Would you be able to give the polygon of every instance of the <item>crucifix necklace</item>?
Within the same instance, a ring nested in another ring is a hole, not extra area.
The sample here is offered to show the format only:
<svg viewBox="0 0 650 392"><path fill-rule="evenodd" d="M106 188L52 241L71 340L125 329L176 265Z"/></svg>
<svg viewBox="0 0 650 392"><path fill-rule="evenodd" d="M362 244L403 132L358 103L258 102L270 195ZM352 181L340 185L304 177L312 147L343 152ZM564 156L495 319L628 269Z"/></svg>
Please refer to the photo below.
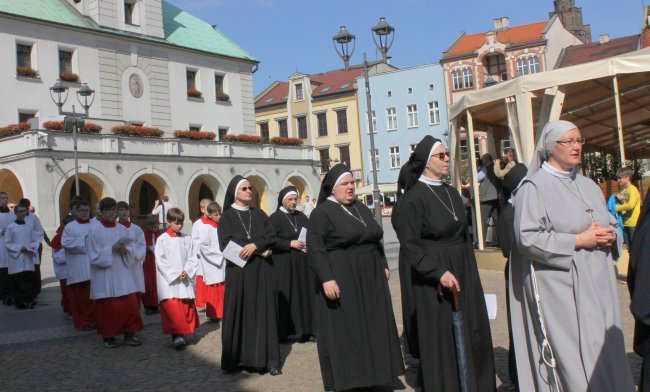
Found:
<svg viewBox="0 0 650 392"><path fill-rule="evenodd" d="M358 215L358 217L356 216L344 206L343 205L339 203L339 204L343 210L356 220L363 224L364 227L368 227L367 226L360 213L354 204L352 204L352 206L355 210Z"/></svg>
<svg viewBox="0 0 650 392"><path fill-rule="evenodd" d="M237 210L236 209L237 214L244 229L247 235L247 239L249 240L251 239L252 221L252 215L249 209L249 221L248 230L246 227L242 219L239 211Z"/></svg>
<svg viewBox="0 0 650 392"><path fill-rule="evenodd" d="M285 214L285 215L289 221L291 225L294 229L294 232L297 232L298 230L297 217L295 224L292 222L289 216L289 214Z"/></svg>
<svg viewBox="0 0 650 392"><path fill-rule="evenodd" d="M455 221L459 221L459 219L455 212L455 207L454 209L453 203L448 190L446 186L445 188L450 202L451 208L451 209L448 207L429 185L427 185L427 187L447 210L452 214Z"/></svg>
<svg viewBox="0 0 650 392"><path fill-rule="evenodd" d="M568 185L563 182L565 181L561 181L563 179L560 179L560 181L565 187L574 197L578 199L584 204L586 208L585 212L590 216L592 224L597 224L597 222L594 215L594 211L587 203L584 199L580 190L577 183L574 182L578 193L578 195L575 194Z"/></svg>

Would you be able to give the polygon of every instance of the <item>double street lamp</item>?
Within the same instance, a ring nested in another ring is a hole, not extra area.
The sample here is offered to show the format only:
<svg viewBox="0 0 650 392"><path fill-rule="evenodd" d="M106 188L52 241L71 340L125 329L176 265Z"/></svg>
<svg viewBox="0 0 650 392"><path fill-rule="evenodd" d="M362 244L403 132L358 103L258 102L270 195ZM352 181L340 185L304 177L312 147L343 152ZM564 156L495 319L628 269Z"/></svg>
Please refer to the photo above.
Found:
<svg viewBox="0 0 650 392"><path fill-rule="evenodd" d="M87 83L83 83L81 88L76 91L77 98L80 104L84 109L84 114L77 115L74 104L72 107L72 114L64 116L63 131L72 131L73 137L75 188L75 195L80 196L79 182L78 163L77 135L84 127L85 123L85 119L89 117L89 110L94 101L95 91L90 88ZM63 106L67 100L69 95L69 89L59 78L56 83L50 88L50 94L53 101L58 108L58 114L63 115Z"/></svg>
<svg viewBox="0 0 650 392"><path fill-rule="evenodd" d="M371 97L368 70L369 69L365 51L364 54L364 74L367 109L368 129L370 141L370 148L373 183L373 201L375 218L380 226L382 226L381 205L381 196L378 184L374 135L374 128L372 118L372 112ZM382 63L388 63L388 58L387 53L393 44L395 33L395 29L388 23L384 17L380 17L378 24L371 29L375 45L382 54ZM349 60L354 52L355 46L356 36L349 33L345 26L341 26L338 34L332 37L336 51L339 56L344 62L345 69L349 69ZM350 44L352 48L350 51Z"/></svg>

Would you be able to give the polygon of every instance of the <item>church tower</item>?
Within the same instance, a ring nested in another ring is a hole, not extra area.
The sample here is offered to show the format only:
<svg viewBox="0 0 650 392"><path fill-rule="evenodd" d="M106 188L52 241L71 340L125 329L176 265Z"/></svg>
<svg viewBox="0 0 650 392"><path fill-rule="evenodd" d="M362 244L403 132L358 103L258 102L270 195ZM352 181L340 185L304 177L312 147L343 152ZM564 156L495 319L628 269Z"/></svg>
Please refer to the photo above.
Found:
<svg viewBox="0 0 650 392"><path fill-rule="evenodd" d="M549 18L557 14L565 28L576 35L585 43L591 42L591 32L590 25L583 23L582 11L581 7L575 7L575 0L554 0L554 12L549 13Z"/></svg>

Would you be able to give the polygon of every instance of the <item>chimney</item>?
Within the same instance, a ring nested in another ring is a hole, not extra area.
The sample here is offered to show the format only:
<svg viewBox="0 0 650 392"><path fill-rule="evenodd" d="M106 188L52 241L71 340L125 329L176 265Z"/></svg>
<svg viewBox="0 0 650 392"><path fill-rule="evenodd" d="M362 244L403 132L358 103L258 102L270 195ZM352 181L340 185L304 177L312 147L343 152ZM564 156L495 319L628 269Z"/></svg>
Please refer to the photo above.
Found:
<svg viewBox="0 0 650 392"><path fill-rule="evenodd" d="M646 6L644 9L643 27L642 28L640 40L640 45L641 49L645 48L650 47L650 6Z"/></svg>
<svg viewBox="0 0 650 392"><path fill-rule="evenodd" d="M494 29L496 30L500 30L507 29L510 27L509 18L507 17L500 17L502 18L497 18L493 20L494 22Z"/></svg>
<svg viewBox="0 0 650 392"><path fill-rule="evenodd" d="M609 34L602 34L600 35L599 36L599 42L601 45L609 42L610 38Z"/></svg>

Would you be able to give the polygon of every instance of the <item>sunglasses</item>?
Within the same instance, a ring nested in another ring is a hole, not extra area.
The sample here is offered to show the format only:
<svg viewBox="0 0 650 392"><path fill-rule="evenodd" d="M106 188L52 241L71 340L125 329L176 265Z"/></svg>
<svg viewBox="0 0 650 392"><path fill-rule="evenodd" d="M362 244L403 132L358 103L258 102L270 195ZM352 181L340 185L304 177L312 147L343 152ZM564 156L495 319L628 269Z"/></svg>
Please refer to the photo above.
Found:
<svg viewBox="0 0 650 392"><path fill-rule="evenodd" d="M242 187L239 189L245 192L251 190L249 191L253 192L253 187L251 186L247 186L249 187Z"/></svg>
<svg viewBox="0 0 650 392"><path fill-rule="evenodd" d="M444 161L445 159L445 157L450 157L449 152L440 152L442 153L432 154L430 155L433 157L437 157L439 160Z"/></svg>

